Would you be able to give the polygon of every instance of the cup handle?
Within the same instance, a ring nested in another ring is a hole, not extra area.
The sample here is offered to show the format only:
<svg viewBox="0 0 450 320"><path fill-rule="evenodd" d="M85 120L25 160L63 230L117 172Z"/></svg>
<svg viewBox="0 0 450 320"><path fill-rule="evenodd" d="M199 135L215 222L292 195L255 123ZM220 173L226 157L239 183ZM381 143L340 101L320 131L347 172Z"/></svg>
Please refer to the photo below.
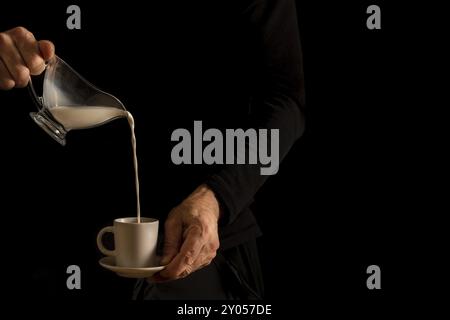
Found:
<svg viewBox="0 0 450 320"><path fill-rule="evenodd" d="M108 232L115 234L114 233L114 227L112 226L107 226L100 230L97 236L97 244L98 248L104 255L109 256L115 256L115 250L110 250L105 248L103 244L103 235Z"/></svg>

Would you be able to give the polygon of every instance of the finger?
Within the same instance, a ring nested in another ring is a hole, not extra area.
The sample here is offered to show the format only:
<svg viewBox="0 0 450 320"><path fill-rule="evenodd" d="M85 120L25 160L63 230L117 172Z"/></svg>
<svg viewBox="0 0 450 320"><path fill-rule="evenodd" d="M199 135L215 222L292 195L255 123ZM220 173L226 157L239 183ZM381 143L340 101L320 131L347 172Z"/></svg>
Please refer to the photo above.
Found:
<svg viewBox="0 0 450 320"><path fill-rule="evenodd" d="M0 57L8 70L12 77L15 82L16 87L24 87L27 85L29 78L29 71L24 62L19 52L14 43L12 38L6 33L0 33L0 48L3 48L0 51Z"/></svg>
<svg viewBox="0 0 450 320"><path fill-rule="evenodd" d="M7 32L12 38L14 43L27 67L32 75L37 75L43 72L45 68L45 62L41 55L38 43L35 38L33 34L24 28L18 27Z"/></svg>
<svg viewBox="0 0 450 320"><path fill-rule="evenodd" d="M15 83L13 79L13 78L4 64L2 60L0 60L0 89L3 90L9 90L15 87Z"/></svg>
<svg viewBox="0 0 450 320"><path fill-rule="evenodd" d="M150 282L158 283L165 282L177 279L183 278L187 276L198 269L199 269L205 266L210 263L205 263L201 265L196 266L194 262L194 265L185 267L184 271L176 275L168 271L163 270L155 274L151 277L147 279ZM203 257L202 259L197 259L197 261L201 261L200 260L204 261ZM179 258L174 258L177 259Z"/></svg>
<svg viewBox="0 0 450 320"><path fill-rule="evenodd" d="M209 247L205 245L202 249L199 255L196 260L191 267L187 266L185 270L180 274L179 278L183 278L195 271L197 271L209 265L215 257L216 255L216 251L210 251L210 249L206 249Z"/></svg>
<svg viewBox="0 0 450 320"><path fill-rule="evenodd" d="M202 250L202 251L197 259L194 263L194 269L197 270L198 270L209 265L215 257L216 255L216 251L212 252L205 250L207 247L208 246L204 246Z"/></svg>
<svg viewBox="0 0 450 320"><path fill-rule="evenodd" d="M182 235L182 226L180 221L176 219L167 219L165 225L165 235L163 251L163 256L161 260L161 264L164 265L168 264L175 257L179 251L181 245Z"/></svg>
<svg viewBox="0 0 450 320"><path fill-rule="evenodd" d="M194 270L193 266L189 265L187 265L183 262L184 258L182 254L178 254L166 267L166 268L159 272L157 279L160 281L166 281L178 279L186 276L194 271Z"/></svg>
<svg viewBox="0 0 450 320"><path fill-rule="evenodd" d="M55 47L53 43L47 40L42 40L38 42L41 55L44 60L47 61L53 58L55 54Z"/></svg>
<svg viewBox="0 0 450 320"><path fill-rule="evenodd" d="M195 226L188 229L186 233L186 238L182 246L180 251L171 262L167 265L165 269L161 271L160 275L165 278L174 279L179 278L184 272L191 273L194 269L193 270L194 263L201 251L204 245L204 240L201 233L200 228Z"/></svg>
<svg viewBox="0 0 450 320"><path fill-rule="evenodd" d="M184 270L184 268L179 268L182 263L183 257L181 253L179 253L175 255L175 256L165 268L159 274L160 277L164 279L169 280L177 279Z"/></svg>
<svg viewBox="0 0 450 320"><path fill-rule="evenodd" d="M203 248L205 244L205 240L202 234L200 227L196 226L190 226L186 231L186 237L184 242L179 253L185 258L180 261L183 261L185 265L193 266Z"/></svg>
<svg viewBox="0 0 450 320"><path fill-rule="evenodd" d="M162 282L166 282L186 277L187 276L196 270L192 267L187 267L185 270L176 275L174 275L170 273L164 272L165 270L159 272L155 274L150 278L149 279L150 282L160 283Z"/></svg>

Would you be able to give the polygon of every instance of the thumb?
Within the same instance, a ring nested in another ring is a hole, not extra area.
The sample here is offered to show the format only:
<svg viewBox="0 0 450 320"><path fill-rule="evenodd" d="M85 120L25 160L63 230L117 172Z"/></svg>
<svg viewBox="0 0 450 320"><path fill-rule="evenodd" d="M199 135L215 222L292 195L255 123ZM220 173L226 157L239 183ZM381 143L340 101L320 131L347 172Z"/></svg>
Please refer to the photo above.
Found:
<svg viewBox="0 0 450 320"><path fill-rule="evenodd" d="M41 40L40 42L39 40L39 46L40 52L44 61L47 61L54 57L55 51L55 47L53 43L49 41L45 40Z"/></svg>
<svg viewBox="0 0 450 320"><path fill-rule="evenodd" d="M165 224L165 235L163 252L163 256L161 260L161 264L164 265L168 264L178 253L181 245L182 233L182 225L180 220L176 218L172 218L167 220Z"/></svg>

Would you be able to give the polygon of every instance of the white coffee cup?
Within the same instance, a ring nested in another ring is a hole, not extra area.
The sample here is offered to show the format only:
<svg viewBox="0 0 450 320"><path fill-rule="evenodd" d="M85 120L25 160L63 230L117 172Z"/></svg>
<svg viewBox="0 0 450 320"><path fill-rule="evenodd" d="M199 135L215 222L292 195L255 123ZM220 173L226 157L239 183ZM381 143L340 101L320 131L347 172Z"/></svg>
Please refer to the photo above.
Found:
<svg viewBox="0 0 450 320"><path fill-rule="evenodd" d="M142 218L138 224L136 216L129 218L121 218L114 220L114 226L109 226L101 229L97 236L97 246L102 253L108 256L114 256L116 265L120 267L129 267L136 268L153 267L158 265L156 253L158 230L159 223L157 219L149 218ZM115 250L110 250L103 246L103 235L108 232L114 233L114 238Z"/></svg>

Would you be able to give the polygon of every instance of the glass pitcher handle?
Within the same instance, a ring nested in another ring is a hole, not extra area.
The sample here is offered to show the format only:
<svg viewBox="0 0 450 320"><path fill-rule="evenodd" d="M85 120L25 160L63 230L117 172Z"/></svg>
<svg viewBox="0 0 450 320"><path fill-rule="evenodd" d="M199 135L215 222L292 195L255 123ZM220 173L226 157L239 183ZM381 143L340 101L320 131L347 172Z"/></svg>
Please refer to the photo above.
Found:
<svg viewBox="0 0 450 320"><path fill-rule="evenodd" d="M29 78L28 89L39 111L40 110L43 108L43 98L37 95L37 94L34 88L31 77Z"/></svg>
<svg viewBox="0 0 450 320"><path fill-rule="evenodd" d="M31 76L30 76L28 85L28 89L38 109L38 112L31 112L30 115L33 120L46 132L54 139L59 143L64 146L66 143L66 138L67 130L53 118L49 112L45 108L44 104L43 97L38 95L35 90ZM46 62L45 68L43 72L45 72L48 65Z"/></svg>
<svg viewBox="0 0 450 320"><path fill-rule="evenodd" d="M44 107L43 104L43 98L42 96L38 96L36 92L33 83L32 78L30 75L28 85L28 89L38 109L39 110L40 110ZM48 65L46 62L43 73L45 73Z"/></svg>

